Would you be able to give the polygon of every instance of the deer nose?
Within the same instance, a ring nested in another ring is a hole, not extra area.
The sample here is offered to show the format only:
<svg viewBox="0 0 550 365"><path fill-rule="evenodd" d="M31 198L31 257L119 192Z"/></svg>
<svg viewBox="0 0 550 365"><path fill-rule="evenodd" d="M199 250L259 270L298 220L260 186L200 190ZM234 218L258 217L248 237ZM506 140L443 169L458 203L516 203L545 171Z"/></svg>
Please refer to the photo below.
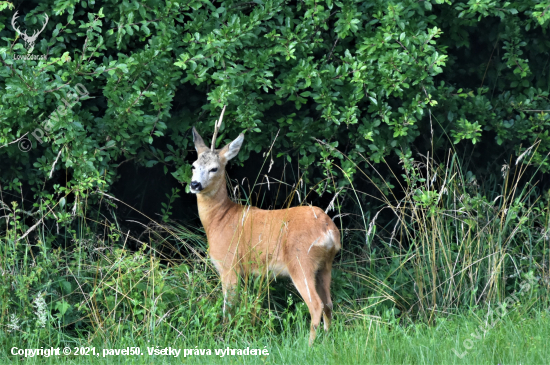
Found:
<svg viewBox="0 0 550 365"><path fill-rule="evenodd" d="M202 186L200 182L194 181L192 181L191 184L191 188L194 190L200 191L202 190Z"/></svg>

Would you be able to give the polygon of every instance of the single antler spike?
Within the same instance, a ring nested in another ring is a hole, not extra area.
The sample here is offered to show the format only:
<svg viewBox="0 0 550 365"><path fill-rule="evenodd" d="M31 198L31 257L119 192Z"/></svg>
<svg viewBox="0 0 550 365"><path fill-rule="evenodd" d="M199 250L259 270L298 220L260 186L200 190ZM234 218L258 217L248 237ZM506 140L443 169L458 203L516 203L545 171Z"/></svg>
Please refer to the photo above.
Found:
<svg viewBox="0 0 550 365"><path fill-rule="evenodd" d="M226 107L226 105L224 105L219 119L216 123L215 126L215 130L213 136L211 150L214 151L215 149L215 145L218 132L221 125Z"/></svg>

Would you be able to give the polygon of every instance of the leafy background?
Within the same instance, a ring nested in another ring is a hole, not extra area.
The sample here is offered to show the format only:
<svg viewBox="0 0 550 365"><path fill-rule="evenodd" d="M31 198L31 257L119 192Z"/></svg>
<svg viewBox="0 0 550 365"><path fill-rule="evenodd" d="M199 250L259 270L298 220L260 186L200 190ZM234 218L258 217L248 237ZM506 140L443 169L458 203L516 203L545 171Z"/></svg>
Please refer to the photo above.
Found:
<svg viewBox="0 0 550 365"><path fill-rule="evenodd" d="M473 155L477 172L496 173L509 155L539 142L533 162L548 171L548 114L535 111L548 109L548 41L545 35L548 16L545 5L530 1L503 2L483 1L469 3L436 1L284 2L156 2L43 1L14 4L2 2L0 35L5 43L2 47L0 136L3 184L12 184L15 178L31 187L47 183L52 167L69 175L62 180L76 184L88 178L103 180L93 183L106 189L119 179L124 179L117 169L123 161L148 167L159 165L185 184L189 178L190 127L196 123L201 133L209 135L222 106L228 104L219 144L247 129L246 144L238 159L243 164L253 152L260 153L275 140L274 152L307 173L305 181L317 183L327 174L337 176L337 183L323 187L329 190L348 183L363 155L376 164L393 155L410 157L413 152L426 150L426 141L432 136L436 155L450 146ZM90 93L54 124L46 144L34 147L30 153L21 153L12 142L38 127L77 83L82 83ZM27 52L9 24L14 10L19 10L21 29L40 29L44 12L51 17L33 52L49 56L46 62L13 60L13 56ZM349 157L323 149L315 138L331 144ZM341 172L333 167L334 161L341 167Z"/></svg>
<svg viewBox="0 0 550 365"><path fill-rule="evenodd" d="M3 259L1 323L10 323L13 313L33 314L45 292L51 315L64 323L57 328L113 328L120 318L130 318L147 332L158 318L191 322L196 330L216 331L220 302L199 293L218 291L206 273L195 275L205 262L182 265L182 260L207 252L203 235L191 228L199 226L194 198L185 192L191 175L190 164L196 157L190 131L193 124L207 140L223 106L228 105L217 142L219 147L245 130L245 144L229 170L236 197L267 208L312 203L327 209L342 229L346 244L334 275L336 304L361 313L375 307L388 321L406 314L432 323L435 308L473 307L501 299L516 288L522 278L548 278L548 214L550 46L547 33L550 16L549 1L313 1L104 1L49 0L0 2L0 189ZM42 28L44 13L50 17L32 52L47 60L16 60L28 51L10 24L17 10L17 25L29 34ZM81 83L90 94L80 97L65 115L55 113ZM167 303L157 306L154 297L163 293L170 304L189 300L190 306L173 313ZM264 308L252 299L236 320L249 324L246 314ZM163 232L157 222L168 223L173 218L183 225ZM29 153L18 149L22 137L33 142ZM49 128L41 144L31 135ZM369 298L374 281L382 297ZM286 291L277 299L282 309L287 305ZM177 284L181 275L188 275L189 285ZM166 284L159 289L137 279ZM294 323L293 311L288 311L285 324ZM532 302L549 299L539 291ZM150 268L144 253L157 260ZM85 306L94 297L98 305ZM205 312L195 319L197 308Z"/></svg>

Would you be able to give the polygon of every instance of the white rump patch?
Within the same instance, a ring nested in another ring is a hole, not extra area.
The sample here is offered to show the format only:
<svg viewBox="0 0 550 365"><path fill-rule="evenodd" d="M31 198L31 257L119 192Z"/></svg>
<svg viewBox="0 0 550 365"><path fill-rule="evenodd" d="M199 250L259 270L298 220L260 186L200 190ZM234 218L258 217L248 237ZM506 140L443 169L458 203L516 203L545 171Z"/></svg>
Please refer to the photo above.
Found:
<svg viewBox="0 0 550 365"><path fill-rule="evenodd" d="M334 246L334 239L333 232L334 231L330 230L320 237L317 238L310 246L308 250L308 254L313 246L323 247L324 248L328 250L332 249Z"/></svg>

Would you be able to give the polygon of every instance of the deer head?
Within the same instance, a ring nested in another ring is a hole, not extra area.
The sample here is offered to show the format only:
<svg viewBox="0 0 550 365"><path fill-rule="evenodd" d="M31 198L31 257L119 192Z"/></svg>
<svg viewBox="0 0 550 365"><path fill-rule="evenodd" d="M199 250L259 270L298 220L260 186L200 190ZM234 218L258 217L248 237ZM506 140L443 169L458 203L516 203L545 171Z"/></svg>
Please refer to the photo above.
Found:
<svg viewBox="0 0 550 365"><path fill-rule="evenodd" d="M47 14L45 14L44 13L45 21L41 30L40 31L36 31L36 29L33 33L32 36L28 36L25 30L25 32L21 32L19 28L15 25L16 20L18 17L17 15L18 11L17 10L12 18L12 23L11 21L12 26L17 33L22 37L25 42L26 47L29 53L32 53L34 46L36 40L39 35L45 28L48 22L49 18Z"/></svg>
<svg viewBox="0 0 550 365"><path fill-rule="evenodd" d="M212 149L207 147L203 140L194 127L192 130L195 147L198 153L198 159L192 164L193 172L190 188L191 193L199 194L207 194L213 191L217 191L216 187L221 183L225 184L225 167L228 161L235 157L238 153L244 140L244 135L240 134L236 139L221 149Z"/></svg>

